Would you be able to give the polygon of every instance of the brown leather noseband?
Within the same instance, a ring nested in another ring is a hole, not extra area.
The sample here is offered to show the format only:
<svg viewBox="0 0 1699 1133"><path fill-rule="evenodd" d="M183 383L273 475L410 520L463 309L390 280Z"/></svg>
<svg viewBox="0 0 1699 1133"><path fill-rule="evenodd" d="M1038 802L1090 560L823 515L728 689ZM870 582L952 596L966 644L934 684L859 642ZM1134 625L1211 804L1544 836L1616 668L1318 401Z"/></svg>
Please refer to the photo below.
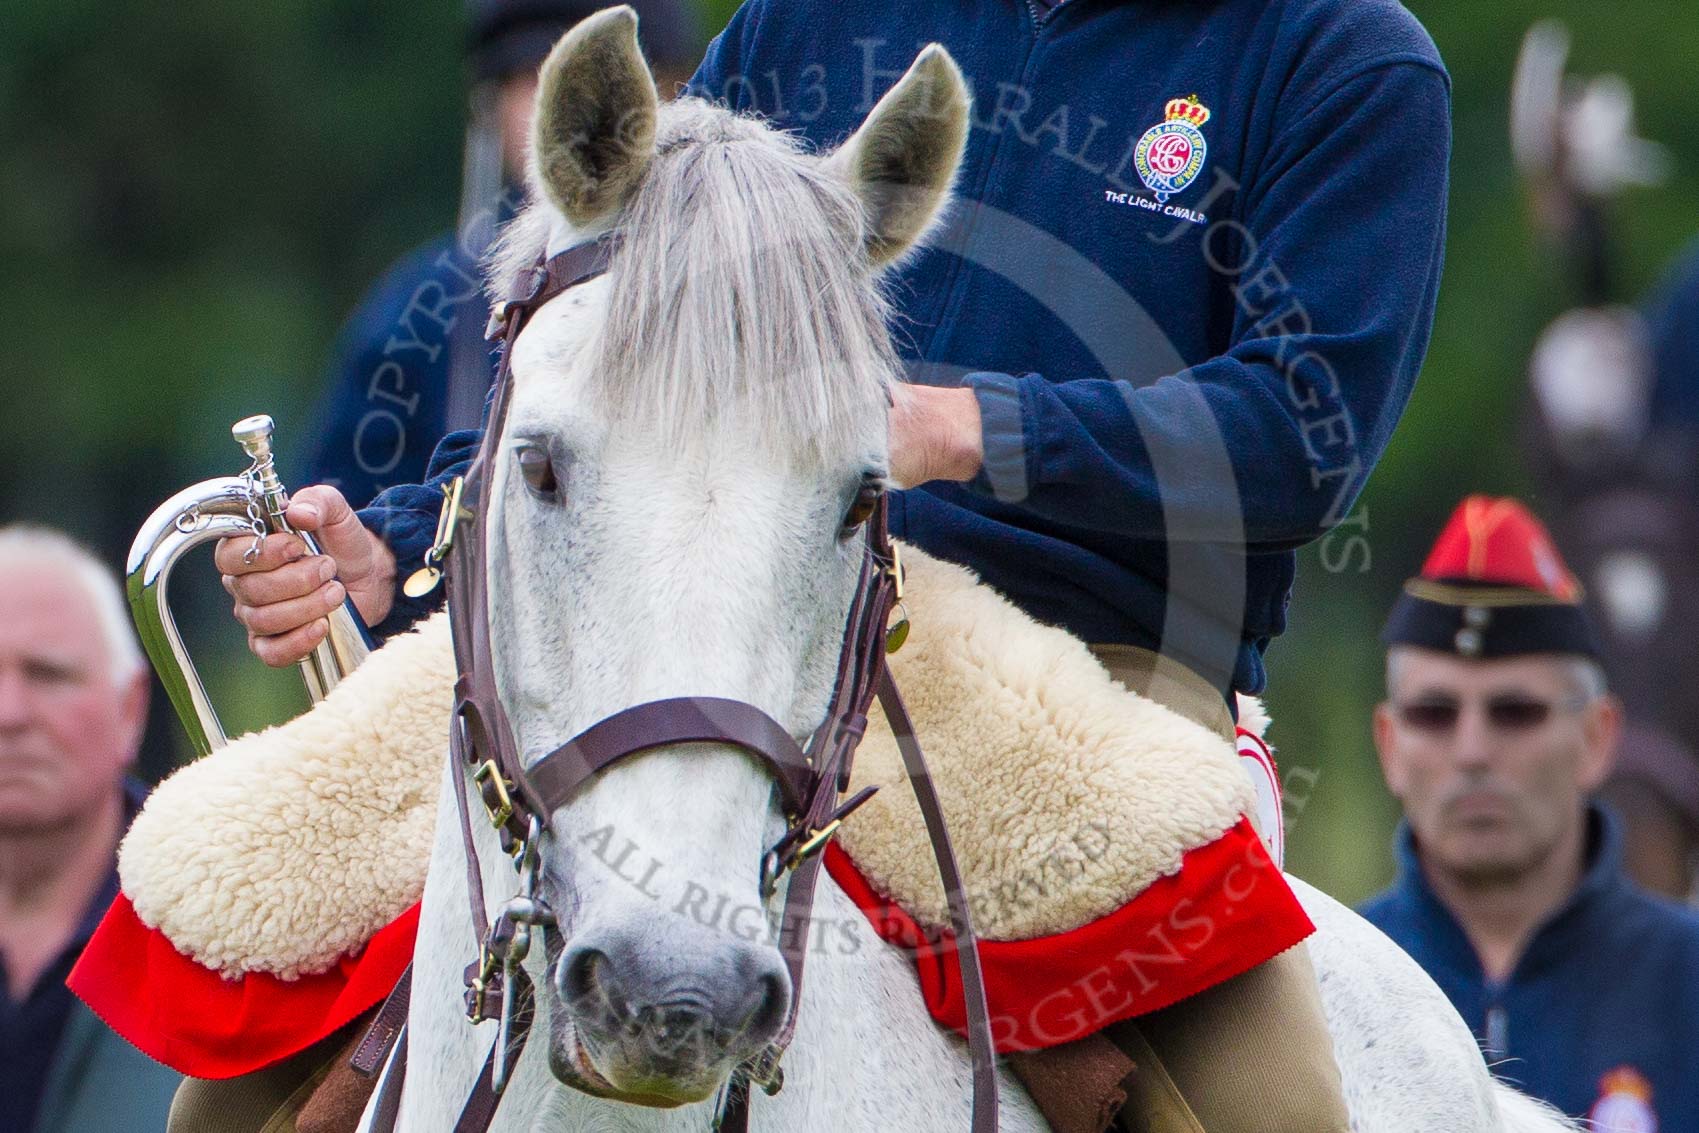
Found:
<svg viewBox="0 0 1699 1133"><path fill-rule="evenodd" d="M498 306L491 326L502 334L503 348L488 426L464 484L451 487L430 562L447 561L448 604L457 666L451 748L472 918L480 952L466 974L469 1019L499 1019L497 1038L455 1128L457 1133L483 1133L492 1121L506 1080L525 1043L534 1010L534 990L522 967L533 927L553 924L550 912L536 896L540 840L553 814L591 778L628 757L681 742L731 745L761 761L778 783L788 829L762 859L763 899L773 896L781 875L791 872L779 937L793 988L789 1014L776 1039L733 1074L716 1127L727 1133L747 1130L752 1085L775 1094L783 1083L779 1061L796 1028L812 903L823 850L844 818L874 793L872 788L843 799L872 700L877 695L899 745L927 827L948 898L967 1002L974 1080L973 1133L994 1133L997 1121L997 1084L987 1008L968 904L935 792L905 707L887 667L887 621L903 587L899 552L888 536L886 500L881 496L867 523L859 584L851 604L830 707L805 745L754 705L720 698L681 697L643 703L606 717L527 767L522 760L496 689L488 614L485 549L494 473L511 394L514 345L529 317L550 299L607 271L619 242L613 237L573 247L536 265L521 292ZM468 771L520 875L520 894L504 905L492 923L487 915L466 784ZM392 1129L402 1074L391 1069L379 1094L377 1133Z"/></svg>

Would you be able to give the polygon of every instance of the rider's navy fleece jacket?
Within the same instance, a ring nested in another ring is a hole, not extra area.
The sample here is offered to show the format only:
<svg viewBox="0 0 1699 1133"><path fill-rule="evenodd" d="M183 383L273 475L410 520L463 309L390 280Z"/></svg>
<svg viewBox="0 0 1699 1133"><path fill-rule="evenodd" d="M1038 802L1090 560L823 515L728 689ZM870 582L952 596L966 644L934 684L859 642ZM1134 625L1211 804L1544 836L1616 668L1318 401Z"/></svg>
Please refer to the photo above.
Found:
<svg viewBox="0 0 1699 1133"><path fill-rule="evenodd" d="M1588 861L1581 882L1566 904L1538 929L1508 980L1488 981L1467 935L1424 880L1412 832L1404 826L1398 836L1399 875L1393 886L1359 911L1417 960L1442 989L1478 1037L1499 1075L1575 1117L1594 1117L1597 1129L1699 1131L1699 940L1699 914L1639 890L1623 874L1622 834L1609 811L1596 807L1590 812Z"/></svg>
<svg viewBox="0 0 1699 1133"><path fill-rule="evenodd" d="M1389 0L1070 0L1053 9L1024 0L749 0L711 46L691 89L768 116L823 149L843 140L928 41L946 45L973 87L973 124L952 213L933 243L896 272L897 334L920 382L972 384L984 419L985 470L969 485L937 482L896 495L892 531L936 555L967 564L1026 611L1089 640L1160 647L1223 686L1261 690L1265 643L1283 630L1297 547L1343 521L1408 399L1426 347L1440 278L1450 136L1448 79L1432 42L1408 11ZM406 576L430 542L441 493L416 487L390 490L362 518L387 536ZM437 480L465 468L472 437L454 435L432 459ZM423 611L400 597L389 631Z"/></svg>

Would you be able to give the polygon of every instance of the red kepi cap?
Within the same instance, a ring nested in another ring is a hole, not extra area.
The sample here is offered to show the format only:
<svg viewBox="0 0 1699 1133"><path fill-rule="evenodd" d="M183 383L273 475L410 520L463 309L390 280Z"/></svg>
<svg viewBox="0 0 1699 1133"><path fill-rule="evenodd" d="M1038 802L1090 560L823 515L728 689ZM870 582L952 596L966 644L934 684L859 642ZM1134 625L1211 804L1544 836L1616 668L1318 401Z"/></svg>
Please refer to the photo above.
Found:
<svg viewBox="0 0 1699 1133"><path fill-rule="evenodd" d="M1437 540L1419 575L1407 581L1382 633L1383 643L1434 649L1475 659L1537 653L1583 654L1598 659L1601 650L1582 607L1582 588L1561 558L1546 528L1516 499L1471 495L1461 502Z"/></svg>

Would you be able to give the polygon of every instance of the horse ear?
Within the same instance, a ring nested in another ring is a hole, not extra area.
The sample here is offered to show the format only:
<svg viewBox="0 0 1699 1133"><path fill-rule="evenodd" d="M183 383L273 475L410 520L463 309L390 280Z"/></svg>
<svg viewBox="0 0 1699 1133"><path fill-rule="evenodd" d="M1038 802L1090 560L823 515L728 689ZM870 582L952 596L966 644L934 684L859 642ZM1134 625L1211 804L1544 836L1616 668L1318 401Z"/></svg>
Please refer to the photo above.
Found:
<svg viewBox="0 0 1699 1133"><path fill-rule="evenodd" d="M863 202L868 220L866 239L868 256L875 266L887 266L920 240L941 215L963 153L968 133L970 94L958 66L942 45L932 44L923 49L902 79L885 94L858 130L829 159L847 177Z"/></svg>
<svg viewBox="0 0 1699 1133"><path fill-rule="evenodd" d="M608 217L624 205L641 180L654 153L658 101L654 80L638 46L636 13L628 5L598 12L578 23L557 42L541 67L532 132L532 178L535 187L575 225L580 226Z"/></svg>

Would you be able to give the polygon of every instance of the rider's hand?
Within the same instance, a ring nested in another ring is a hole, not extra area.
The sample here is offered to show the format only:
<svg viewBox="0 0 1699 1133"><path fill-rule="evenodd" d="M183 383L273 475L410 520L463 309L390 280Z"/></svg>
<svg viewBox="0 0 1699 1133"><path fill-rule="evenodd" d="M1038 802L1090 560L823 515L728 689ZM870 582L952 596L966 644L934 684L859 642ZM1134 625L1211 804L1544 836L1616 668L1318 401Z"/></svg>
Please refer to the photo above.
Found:
<svg viewBox="0 0 1699 1133"><path fill-rule="evenodd" d="M907 488L933 480L970 481L979 473L983 458L982 423L976 395L972 389L928 386L897 383L892 390L893 403L888 415L889 473L893 486Z"/></svg>
<svg viewBox="0 0 1699 1133"><path fill-rule="evenodd" d="M313 485L294 494L284 517L296 531L313 532L324 554L308 555L304 543L292 533L266 536L261 552L251 564L243 559L252 546L251 537L225 538L218 543L213 557L227 591L233 596L235 617L247 628L250 650L269 665L283 667L308 655L328 631L325 616L343 601L346 592L368 626L382 621L392 605L396 563L389 549L360 523L344 497L334 488Z"/></svg>

